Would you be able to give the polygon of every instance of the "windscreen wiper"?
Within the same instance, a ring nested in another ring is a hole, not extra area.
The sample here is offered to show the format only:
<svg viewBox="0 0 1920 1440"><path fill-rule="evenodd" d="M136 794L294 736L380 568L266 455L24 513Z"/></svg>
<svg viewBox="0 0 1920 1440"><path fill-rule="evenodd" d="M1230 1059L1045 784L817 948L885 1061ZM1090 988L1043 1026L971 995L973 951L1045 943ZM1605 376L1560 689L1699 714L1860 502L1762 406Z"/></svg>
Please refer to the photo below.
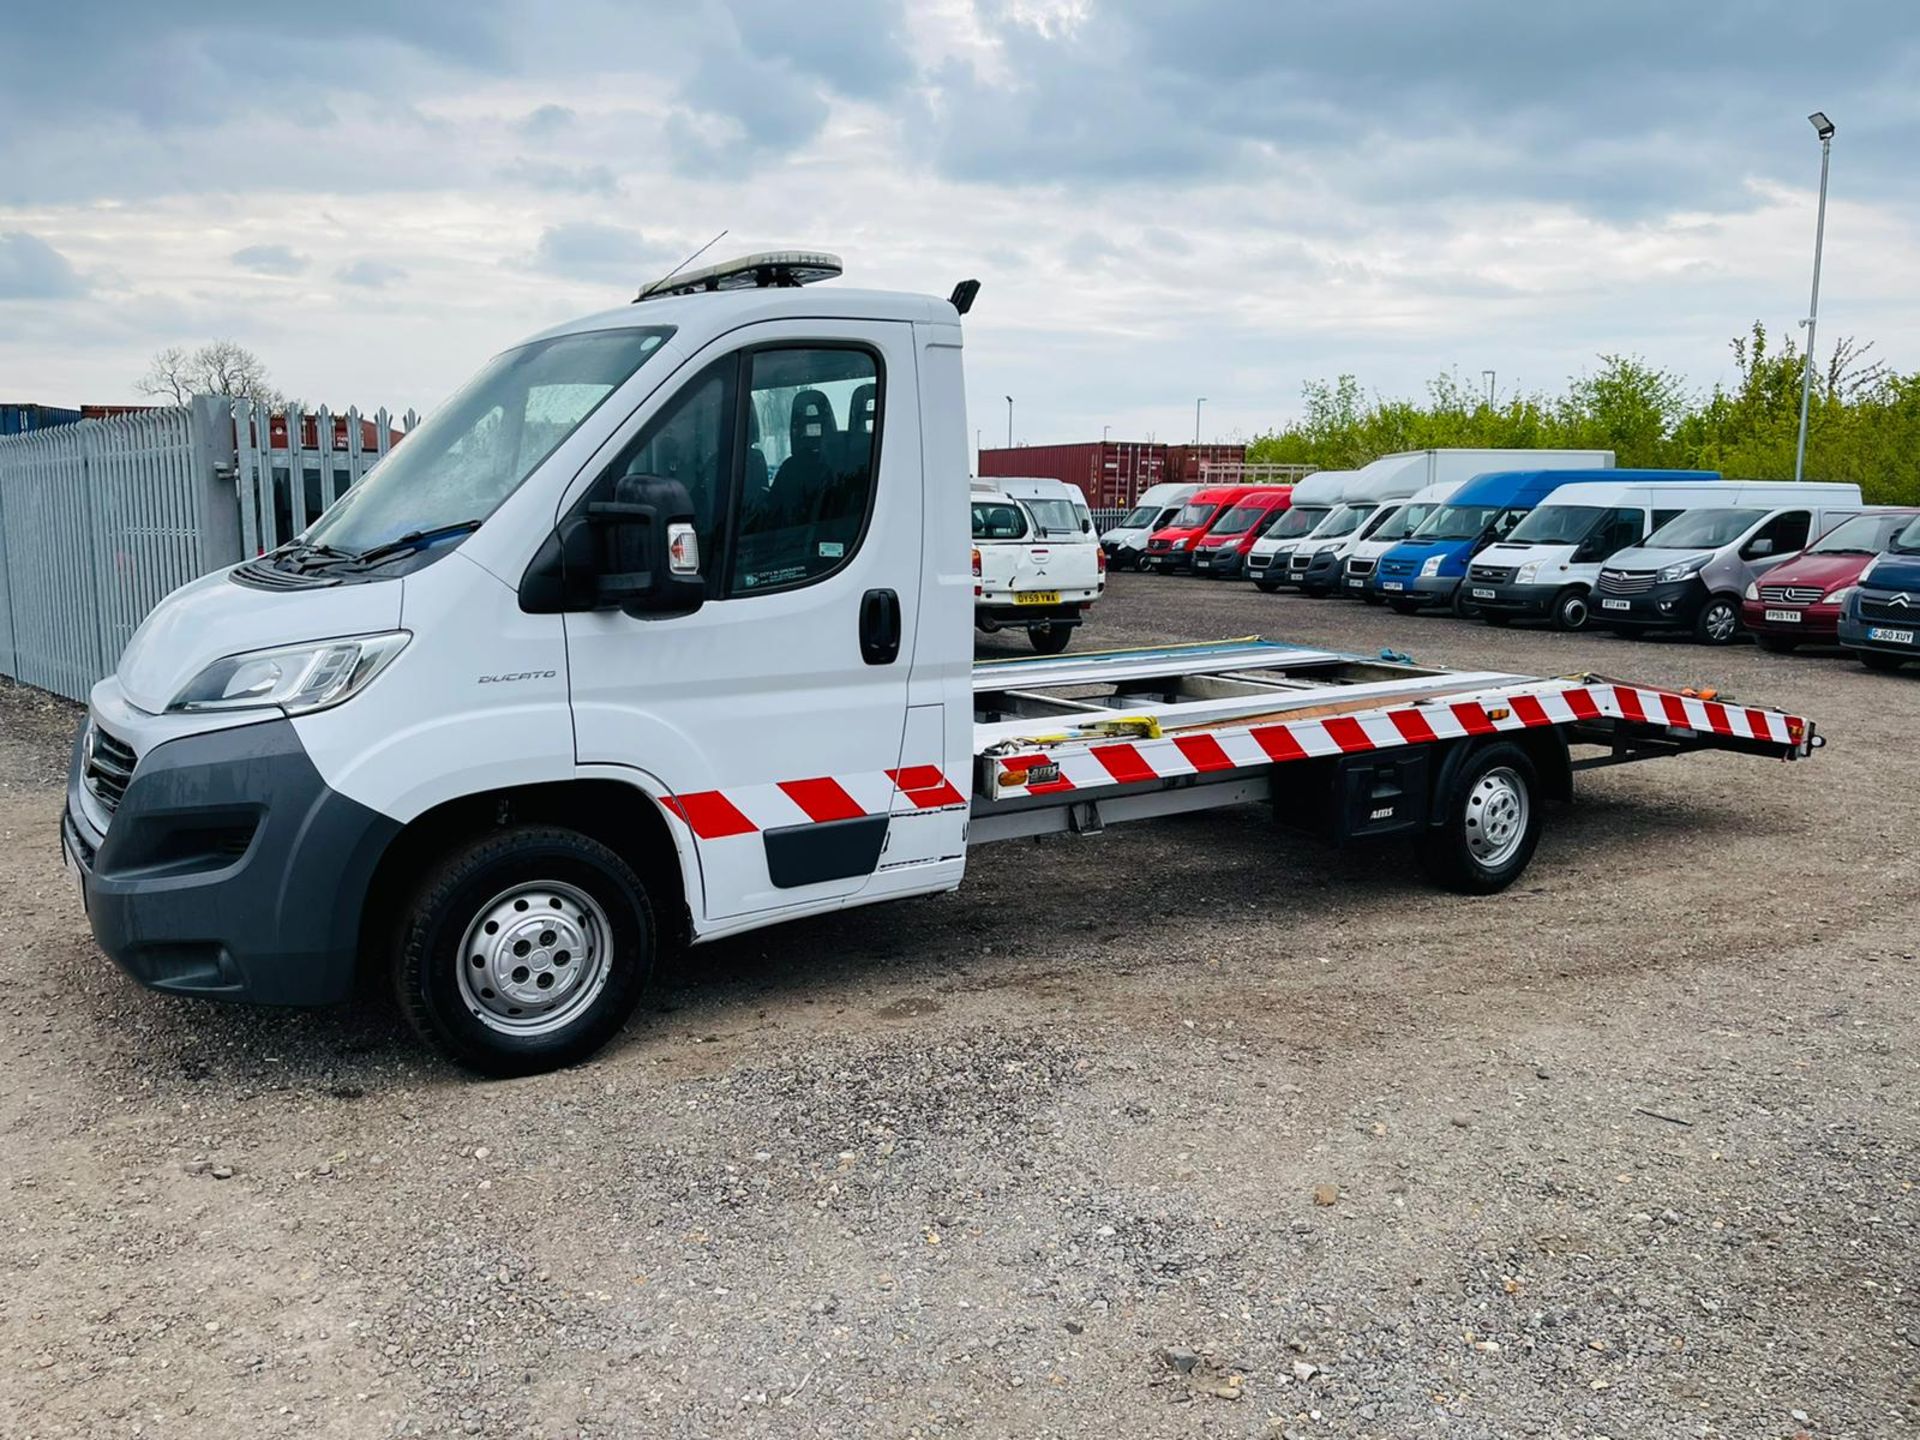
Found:
<svg viewBox="0 0 1920 1440"><path fill-rule="evenodd" d="M398 555L421 549L439 539L476 530L483 523L483 519L475 518L422 530L410 531L392 540L372 547L351 557L363 566L375 564Z"/></svg>

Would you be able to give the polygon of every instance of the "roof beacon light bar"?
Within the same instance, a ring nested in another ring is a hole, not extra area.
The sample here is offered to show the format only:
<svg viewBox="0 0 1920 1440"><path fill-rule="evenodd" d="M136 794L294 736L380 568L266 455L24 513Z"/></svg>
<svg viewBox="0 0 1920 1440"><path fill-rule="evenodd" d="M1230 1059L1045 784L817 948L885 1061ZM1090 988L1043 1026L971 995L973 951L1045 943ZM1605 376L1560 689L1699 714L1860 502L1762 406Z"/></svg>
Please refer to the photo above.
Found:
<svg viewBox="0 0 1920 1440"><path fill-rule="evenodd" d="M670 296L759 288L792 288L838 277L844 272L840 257L830 253L793 250L753 253L682 274L670 275L642 287L633 303Z"/></svg>

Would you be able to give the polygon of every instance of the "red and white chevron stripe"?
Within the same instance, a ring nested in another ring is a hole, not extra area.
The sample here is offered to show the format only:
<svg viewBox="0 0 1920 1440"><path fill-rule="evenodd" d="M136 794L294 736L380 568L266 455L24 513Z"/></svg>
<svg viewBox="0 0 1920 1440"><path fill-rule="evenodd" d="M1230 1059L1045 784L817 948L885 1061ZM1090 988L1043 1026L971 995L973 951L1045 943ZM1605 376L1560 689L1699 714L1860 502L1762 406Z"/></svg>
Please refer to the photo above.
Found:
<svg viewBox="0 0 1920 1440"><path fill-rule="evenodd" d="M713 840L791 826L893 813L907 813L967 807L966 792L952 783L937 765L923 765L837 777L819 777L680 794L669 797L662 804L701 840Z"/></svg>

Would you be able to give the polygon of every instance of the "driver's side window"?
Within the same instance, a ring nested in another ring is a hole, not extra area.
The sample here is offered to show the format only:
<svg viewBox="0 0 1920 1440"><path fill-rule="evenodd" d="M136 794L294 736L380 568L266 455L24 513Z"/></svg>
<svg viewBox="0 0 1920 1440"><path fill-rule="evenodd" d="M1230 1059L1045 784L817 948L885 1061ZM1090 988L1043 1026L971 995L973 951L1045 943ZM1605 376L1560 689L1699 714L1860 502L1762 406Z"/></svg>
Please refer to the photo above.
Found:
<svg viewBox="0 0 1920 1440"><path fill-rule="evenodd" d="M1811 528L1811 512L1802 510L1782 512L1766 523L1743 548L1743 555L1750 559L1781 557L1800 550L1807 544Z"/></svg>

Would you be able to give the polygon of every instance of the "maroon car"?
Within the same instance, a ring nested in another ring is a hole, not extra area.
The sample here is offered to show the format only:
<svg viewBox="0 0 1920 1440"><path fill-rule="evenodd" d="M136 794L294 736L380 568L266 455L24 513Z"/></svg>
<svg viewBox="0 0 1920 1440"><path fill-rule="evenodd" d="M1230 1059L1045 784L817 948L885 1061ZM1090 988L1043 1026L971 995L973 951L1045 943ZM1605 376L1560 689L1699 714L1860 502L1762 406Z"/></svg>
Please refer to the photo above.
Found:
<svg viewBox="0 0 1920 1440"><path fill-rule="evenodd" d="M1846 520L1797 555L1767 570L1746 592L1743 601L1743 621L1763 649L1785 653L1801 643L1837 644L1837 621L1848 591L1874 557L1886 552L1892 539L1920 515L1920 509L1885 507Z"/></svg>

